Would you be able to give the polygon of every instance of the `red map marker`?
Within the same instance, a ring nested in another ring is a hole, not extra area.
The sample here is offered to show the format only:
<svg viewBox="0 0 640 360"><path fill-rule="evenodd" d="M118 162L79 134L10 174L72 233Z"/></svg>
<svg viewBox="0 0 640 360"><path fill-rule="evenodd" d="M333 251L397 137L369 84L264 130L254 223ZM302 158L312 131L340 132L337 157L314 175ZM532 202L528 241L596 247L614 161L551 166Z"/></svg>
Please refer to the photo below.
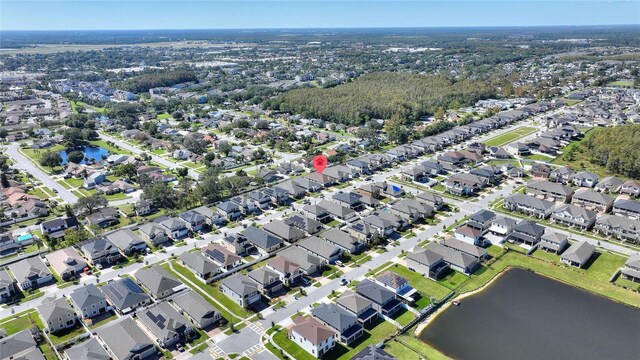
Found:
<svg viewBox="0 0 640 360"><path fill-rule="evenodd" d="M315 169L316 169L318 173L322 174L328 163L327 157L326 156L321 154L314 157L313 161L313 165Z"/></svg>

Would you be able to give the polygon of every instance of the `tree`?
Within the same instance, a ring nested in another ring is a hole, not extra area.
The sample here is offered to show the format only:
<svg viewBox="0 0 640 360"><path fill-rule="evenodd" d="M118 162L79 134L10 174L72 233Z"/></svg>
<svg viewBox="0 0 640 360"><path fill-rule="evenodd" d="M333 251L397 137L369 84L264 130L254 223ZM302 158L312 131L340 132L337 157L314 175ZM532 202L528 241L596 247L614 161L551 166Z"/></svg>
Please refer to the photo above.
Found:
<svg viewBox="0 0 640 360"><path fill-rule="evenodd" d="M185 167L181 167L176 169L176 173L178 176L179 177L183 178L187 176L188 174L188 169Z"/></svg>
<svg viewBox="0 0 640 360"><path fill-rule="evenodd" d="M72 151L68 153L68 161L71 162L78 164L81 163L85 156L83 152L81 151Z"/></svg>
<svg viewBox="0 0 640 360"><path fill-rule="evenodd" d="M80 228L78 229L70 229L65 231L64 239L61 244L64 247L70 247L87 240L91 238L91 235L86 229Z"/></svg>
<svg viewBox="0 0 640 360"><path fill-rule="evenodd" d="M41 155L39 161L40 165L48 167L52 169L57 166L60 166L62 162L62 158L58 152L48 151Z"/></svg>
<svg viewBox="0 0 640 360"><path fill-rule="evenodd" d="M74 208L80 212L88 212L86 213L91 214L96 210L100 208L106 207L108 204L108 200L103 196L98 194L94 194L87 197L80 197L76 203L74 204Z"/></svg>
<svg viewBox="0 0 640 360"><path fill-rule="evenodd" d="M81 129L75 128L70 128L65 130L63 134L63 140L65 144L68 149L72 149L81 147L86 146L87 142L84 137Z"/></svg>
<svg viewBox="0 0 640 360"><path fill-rule="evenodd" d="M120 177L125 177L129 179L133 179L136 178L137 174L137 170L135 165L131 163L126 163L128 164L120 164L113 168L113 174Z"/></svg>
<svg viewBox="0 0 640 360"><path fill-rule="evenodd" d="M171 209L176 207L177 201L176 191L165 182L157 182L149 185L143 188L143 198L151 202L155 208L164 208Z"/></svg>
<svg viewBox="0 0 640 360"><path fill-rule="evenodd" d="M211 168L200 178L198 186L198 191L201 195L205 203L209 203L214 202L220 199L222 188L219 178L218 170Z"/></svg>
<svg viewBox="0 0 640 360"><path fill-rule="evenodd" d="M67 218L71 218L75 217L75 214L71 206L67 204L67 205L64 206L65 214L65 215Z"/></svg>
<svg viewBox="0 0 640 360"><path fill-rule="evenodd" d="M4 172L0 174L0 184L2 188L6 188L10 187L10 184L7 177L5 173Z"/></svg>
<svg viewBox="0 0 640 360"><path fill-rule="evenodd" d="M230 176L223 179L223 185L225 189L229 192L229 195L233 196L238 194L244 187L246 183L244 179L242 177L236 176Z"/></svg>
<svg viewBox="0 0 640 360"><path fill-rule="evenodd" d="M8 130L4 129L5 128L0 128L0 139L5 139L8 134Z"/></svg>
<svg viewBox="0 0 640 360"><path fill-rule="evenodd" d="M226 156L228 156L232 149L232 145L229 143L225 141L226 142L220 142L219 147L218 145L218 150L224 154Z"/></svg>

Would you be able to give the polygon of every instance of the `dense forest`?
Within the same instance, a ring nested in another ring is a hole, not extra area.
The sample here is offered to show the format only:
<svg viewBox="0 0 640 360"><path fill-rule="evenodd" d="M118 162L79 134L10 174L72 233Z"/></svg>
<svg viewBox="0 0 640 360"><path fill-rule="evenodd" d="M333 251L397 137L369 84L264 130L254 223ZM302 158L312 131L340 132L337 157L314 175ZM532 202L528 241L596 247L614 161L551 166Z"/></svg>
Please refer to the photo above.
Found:
<svg viewBox="0 0 640 360"><path fill-rule="evenodd" d="M605 167L609 171L616 173L635 179L640 179L640 125L627 125L602 129L586 139L583 143L586 148L592 162Z"/></svg>
<svg viewBox="0 0 640 360"><path fill-rule="evenodd" d="M185 82L197 81L197 77L195 73L187 70L179 70L175 71L154 73L139 75L126 80L120 85L117 87L122 89L137 93L147 92L149 89L157 87L166 87Z"/></svg>
<svg viewBox="0 0 640 360"><path fill-rule="evenodd" d="M398 115L410 121L418 120L421 116L434 113L438 108L449 108L472 104L480 99L495 96L493 89L484 82L469 80L453 81L445 77L404 73L380 72L364 75L351 82L328 89L314 88L295 89L265 102L265 106L278 110L302 114L308 117L317 117L327 120L351 125L362 124L368 120L377 118L388 119L393 115Z"/></svg>

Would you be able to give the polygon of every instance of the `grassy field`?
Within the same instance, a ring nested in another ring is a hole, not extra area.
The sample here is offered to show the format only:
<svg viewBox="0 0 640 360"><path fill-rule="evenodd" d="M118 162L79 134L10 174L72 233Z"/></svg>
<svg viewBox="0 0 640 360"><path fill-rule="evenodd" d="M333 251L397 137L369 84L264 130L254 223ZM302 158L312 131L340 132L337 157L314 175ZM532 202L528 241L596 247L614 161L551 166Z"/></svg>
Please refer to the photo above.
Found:
<svg viewBox="0 0 640 360"><path fill-rule="evenodd" d="M450 360L450 358L433 348L428 344L414 337L405 334L398 337L398 341L403 342L399 344L403 347L397 347L400 349L408 349L410 348L402 344L403 343L409 345L412 349L416 349L421 353L422 357L431 360Z"/></svg>
<svg viewBox="0 0 640 360"><path fill-rule="evenodd" d="M626 87L633 87L634 84L633 81L627 80L617 80L619 81L614 81L607 83L607 86Z"/></svg>
<svg viewBox="0 0 640 360"><path fill-rule="evenodd" d="M490 139L485 142L486 146L503 146L515 141L516 140L536 132L538 129L531 127L520 127L515 129L498 136L494 137Z"/></svg>
<svg viewBox="0 0 640 360"><path fill-rule="evenodd" d="M397 341L391 341L386 343L383 349L385 351L399 360L419 360L424 357L407 347L403 344Z"/></svg>
<svg viewBox="0 0 640 360"><path fill-rule="evenodd" d="M387 269L405 278L413 288L415 288L423 297L428 299L432 297L440 299L447 295L451 290L448 288L437 282L427 278L418 273L412 271L401 265L388 267L390 268Z"/></svg>
<svg viewBox="0 0 640 360"><path fill-rule="evenodd" d="M391 318L400 324L400 325L405 326L415 319L415 315L410 311L406 309L402 309L398 311L391 317Z"/></svg>
<svg viewBox="0 0 640 360"><path fill-rule="evenodd" d="M35 311L36 310L28 310L4 319L0 321L0 327L6 331L7 336L11 335L34 326L36 326L41 329L43 328L43 324L41 320Z"/></svg>
<svg viewBox="0 0 640 360"><path fill-rule="evenodd" d="M554 160L554 158L553 157L541 154L533 154L524 157L525 159L535 161L539 161L550 162Z"/></svg>
<svg viewBox="0 0 640 360"><path fill-rule="evenodd" d="M98 147L102 147L106 149L109 153L110 154L132 155L133 155L131 152L123 148L109 145L106 140L95 140L90 142L90 145Z"/></svg>

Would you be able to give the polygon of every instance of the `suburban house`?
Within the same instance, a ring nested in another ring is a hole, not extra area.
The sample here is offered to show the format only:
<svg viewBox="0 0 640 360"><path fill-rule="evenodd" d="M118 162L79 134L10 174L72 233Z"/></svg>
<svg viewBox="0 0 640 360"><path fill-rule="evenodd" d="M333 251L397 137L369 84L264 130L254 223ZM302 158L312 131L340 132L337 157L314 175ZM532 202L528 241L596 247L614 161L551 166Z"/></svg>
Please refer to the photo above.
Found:
<svg viewBox="0 0 640 360"><path fill-rule="evenodd" d="M348 345L360 337L363 333L363 328L359 323L357 317L341 307L333 303L327 304L322 303L311 310L312 315L325 325L330 327L338 333L338 341L342 342L343 344Z"/></svg>
<svg viewBox="0 0 640 360"><path fill-rule="evenodd" d="M37 288L42 285L54 281L53 274L49 271L48 267L44 264L39 256L30 257L9 265L8 267L16 280L19 288L24 291Z"/></svg>
<svg viewBox="0 0 640 360"><path fill-rule="evenodd" d="M179 218L169 218L160 222L160 225L164 227L167 233L172 240L177 240L187 236L189 233L189 225L183 220Z"/></svg>
<svg viewBox="0 0 640 360"><path fill-rule="evenodd" d="M438 280L446 274L450 266L444 261L444 257L440 254L430 250L424 249L416 246L412 251L408 252L406 258L407 264L407 268L413 271L417 272L434 280Z"/></svg>
<svg viewBox="0 0 640 360"><path fill-rule="evenodd" d="M130 316L125 318L111 324L98 330L96 335L106 347L111 357L115 360L131 360L136 359L141 360L156 354L156 349L154 343L136 323Z"/></svg>
<svg viewBox="0 0 640 360"><path fill-rule="evenodd" d="M85 243L80 247L83 254L92 265L98 266L98 264L105 265L113 264L118 262L122 259L122 255L116 245L105 237L98 237L93 241Z"/></svg>
<svg viewBox="0 0 640 360"><path fill-rule="evenodd" d="M78 220L74 217L62 217L44 221L40 225L40 230L44 236L48 236L52 238L63 238L65 234L65 229L74 229L78 227Z"/></svg>
<svg viewBox="0 0 640 360"><path fill-rule="evenodd" d="M219 286L222 293L245 309L261 299L261 295L255 282L243 274L238 273L229 277L228 277L221 281Z"/></svg>
<svg viewBox="0 0 640 360"><path fill-rule="evenodd" d="M348 207L343 206L335 202L322 199L317 205L319 207L325 209L327 213L333 217L341 220L346 221L353 218L357 216L357 212L352 209ZM321 219L316 217L316 220L321 221Z"/></svg>
<svg viewBox="0 0 640 360"><path fill-rule="evenodd" d="M290 243L295 242L305 237L305 232L299 228L288 225L284 220L274 220L266 224L264 224L263 229L273 234Z"/></svg>
<svg viewBox="0 0 640 360"><path fill-rule="evenodd" d="M633 282L640 282L640 253L634 253L629 257L625 263L623 268L621 270L621 274L623 278Z"/></svg>
<svg viewBox="0 0 640 360"><path fill-rule="evenodd" d="M360 325L365 326L370 324L378 318L379 313L373 306L373 302L358 293L351 290L346 290L339 298L335 300L336 304L356 316Z"/></svg>
<svg viewBox="0 0 640 360"><path fill-rule="evenodd" d="M599 178L596 174L584 171L582 171L575 174L572 181L574 186L580 187L584 187L593 188L598 182Z"/></svg>
<svg viewBox="0 0 640 360"><path fill-rule="evenodd" d="M364 210L365 206L361 200L363 195L357 193L351 192L346 193L346 192L339 191L333 195L333 200L339 204L343 206L351 209L355 211L359 211Z"/></svg>
<svg viewBox="0 0 640 360"><path fill-rule="evenodd" d="M304 276L300 268L300 265L282 256L277 256L272 259L266 262L265 267L278 275L278 277L285 286L289 287L298 282Z"/></svg>
<svg viewBox="0 0 640 360"><path fill-rule="evenodd" d="M530 246L532 246L539 243L542 237L545 232L545 228L533 221L527 220L522 220L513 227L512 232L508 235L507 240L514 243L519 244L524 244Z"/></svg>
<svg viewBox="0 0 640 360"><path fill-rule="evenodd" d="M146 250L147 246L144 240L130 229L122 229L106 235L106 238L118 247L125 255L130 256L134 253L139 252Z"/></svg>
<svg viewBox="0 0 640 360"><path fill-rule="evenodd" d="M207 218L201 214L193 210L189 210L184 212L179 215L180 219L186 222L188 226L190 231L195 232L199 232L203 230L207 224Z"/></svg>
<svg viewBox="0 0 640 360"><path fill-rule="evenodd" d="M215 325L224 319L219 311L200 295L195 291L189 291L172 299L172 302L179 308L181 313L200 329L204 329Z"/></svg>
<svg viewBox="0 0 640 360"><path fill-rule="evenodd" d="M316 256L297 246L292 246L279 252L278 255L284 257L289 260L298 264L299 264L301 272L305 275L312 276L323 269L326 264L326 261Z"/></svg>
<svg viewBox="0 0 640 360"><path fill-rule="evenodd" d="M428 205L437 210L441 210L443 208L444 204L443 198L440 196L430 192L422 192L417 195L416 198L420 201Z"/></svg>
<svg viewBox="0 0 640 360"><path fill-rule="evenodd" d="M21 359L38 360L45 359L32 334L30 329L26 329L0 339L0 345L2 345L2 351L0 354L3 360Z"/></svg>
<svg viewBox="0 0 640 360"><path fill-rule="evenodd" d="M595 186L596 191L608 193L619 193L624 183L624 181L616 177L610 176L604 178L599 182Z"/></svg>
<svg viewBox="0 0 640 360"><path fill-rule="evenodd" d="M243 213L239 205L231 201L225 201L216 205L217 211L229 221L234 221L241 217Z"/></svg>
<svg viewBox="0 0 640 360"><path fill-rule="evenodd" d="M284 205L288 204L290 200L289 193L285 190L281 188L277 187L270 188L263 189L263 193L271 198L271 202L277 205Z"/></svg>
<svg viewBox="0 0 640 360"><path fill-rule="evenodd" d="M107 299L109 304L111 304L120 314L126 314L134 310L139 307L144 306L151 303L151 298L129 277L125 277L114 281L111 281L101 287L100 289Z"/></svg>
<svg viewBox="0 0 640 360"><path fill-rule="evenodd" d="M487 257L487 251L483 248L457 239L452 237L443 238L439 243L444 246L455 250L462 253L473 257L478 260L481 260Z"/></svg>
<svg viewBox="0 0 640 360"><path fill-rule="evenodd" d="M183 282L179 281L169 274L165 269L158 265L147 268L142 268L135 272L134 276L139 284L145 288L151 295L156 300L164 298L175 293L177 287L183 286Z"/></svg>
<svg viewBox="0 0 640 360"><path fill-rule="evenodd" d="M553 210L551 218L552 221L558 223L571 227L577 228L585 231L591 228L595 223L597 213L594 211L587 210L583 207L569 204L564 204Z"/></svg>
<svg viewBox="0 0 640 360"><path fill-rule="evenodd" d="M358 253L364 248L364 243L347 233L337 228L331 228L325 232L320 235L325 241L337 247L342 251L354 254Z"/></svg>
<svg viewBox="0 0 640 360"><path fill-rule="evenodd" d="M441 256L445 264L449 265L451 268L464 274L472 274L479 266L479 259L450 247L448 247L436 242L430 242L425 249ZM441 266L440 264L436 264L437 266Z"/></svg>
<svg viewBox="0 0 640 360"><path fill-rule="evenodd" d="M587 189L589 190L578 191L573 194L571 204L583 207L584 209L595 211L599 213L606 213L613 206L614 200L613 198L605 194L594 191L595 190Z"/></svg>
<svg viewBox="0 0 640 360"><path fill-rule="evenodd" d="M514 194L504 198L502 207L510 211L515 211L519 212L542 219L544 219L550 216L555 205L553 202L537 198L529 195L521 194Z"/></svg>
<svg viewBox="0 0 640 360"><path fill-rule="evenodd" d="M543 236L542 234L539 244L539 248L545 251L557 254L559 254L565 249L568 244L568 237L565 235L557 232L547 231Z"/></svg>
<svg viewBox="0 0 640 360"><path fill-rule="evenodd" d="M605 214L600 216L596 221L594 231L608 236L612 236L618 239L626 241L635 242L640 238L640 220L636 220L618 216Z"/></svg>
<svg viewBox="0 0 640 360"><path fill-rule="evenodd" d="M396 293L387 289L381 285L368 279L366 279L356 284L356 292L360 295L372 301L374 310L375 309L385 316L390 316L402 308L402 304L396 297Z"/></svg>
<svg viewBox="0 0 640 360"><path fill-rule="evenodd" d="M433 209L432 207L414 199L403 199L390 204L389 205L389 209L391 213L397 215L408 223L412 224L420 220L428 218L433 216Z"/></svg>
<svg viewBox="0 0 640 360"><path fill-rule="evenodd" d="M640 202L632 200L622 199L616 199L613 205L612 212L615 215L621 216L636 220L640 220Z"/></svg>
<svg viewBox="0 0 640 360"><path fill-rule="evenodd" d="M206 206L201 206L190 210L199 214L205 218L205 223L209 226L220 226L225 224L226 220L222 215L214 211L210 208Z"/></svg>
<svg viewBox="0 0 640 360"><path fill-rule="evenodd" d="M262 191L254 191L250 193L249 193L247 197L247 199L254 202L255 206L261 210L266 210L270 208L272 203L272 199L269 195Z"/></svg>
<svg viewBox="0 0 640 360"><path fill-rule="evenodd" d="M79 311L81 318L86 320L100 315L112 309L108 305L105 295L93 284L89 284L79 288L70 294L69 297L74 305Z"/></svg>
<svg viewBox="0 0 640 360"><path fill-rule="evenodd" d="M412 302L411 295L417 291L413 289L405 278L391 271L387 270L382 273L375 278L375 281L383 286L388 289L394 292L399 296Z"/></svg>
<svg viewBox="0 0 640 360"><path fill-rule="evenodd" d="M156 247L170 243L171 239L168 234L167 230L164 226L151 222L140 225L138 229L143 239L148 242L152 245Z"/></svg>
<svg viewBox="0 0 640 360"><path fill-rule="evenodd" d="M163 348L167 348L181 341L186 342L194 336L196 332L187 320L172 306L167 302L161 302L136 313L137 320L155 337L155 341Z"/></svg>
<svg viewBox="0 0 640 360"><path fill-rule="evenodd" d="M72 247L61 249L50 253L45 256L49 264L62 280L66 281L77 276L79 273L83 272L87 264L86 260L80 255L76 249Z"/></svg>
<svg viewBox="0 0 640 360"><path fill-rule="evenodd" d="M623 183L620 190L620 193L636 197L640 196L640 181L634 180L628 180Z"/></svg>
<svg viewBox="0 0 640 360"><path fill-rule="evenodd" d="M3 303L13 299L17 292L16 291L15 282L6 270L0 270L0 303Z"/></svg>
<svg viewBox="0 0 640 360"><path fill-rule="evenodd" d="M106 360L110 359L110 355L103 347L97 339L98 338L91 338L87 341L83 342L64 351L65 360Z"/></svg>
<svg viewBox="0 0 640 360"><path fill-rule="evenodd" d="M526 184L526 194L538 198L545 200L564 203L570 200L574 192L572 188L563 185L559 183L556 183L544 180L534 180Z"/></svg>
<svg viewBox="0 0 640 360"><path fill-rule="evenodd" d="M206 283L213 281L213 277L221 271L220 266L215 263L207 257L200 252L184 252L179 257L181 264L191 270L196 276L200 280Z"/></svg>
<svg viewBox="0 0 640 360"><path fill-rule="evenodd" d="M140 216L144 216L150 214L153 210L153 208L150 202L143 199L139 199L134 205L134 209L136 213L136 215Z"/></svg>
<svg viewBox="0 0 640 360"><path fill-rule="evenodd" d="M572 168L565 166L564 167L560 167L553 170L551 172L549 175L549 180L554 182L558 182L564 184L571 184L576 173ZM576 185L579 186L581 185Z"/></svg>
<svg viewBox="0 0 640 360"><path fill-rule="evenodd" d="M289 338L298 345L313 356L319 358L333 349L335 345L336 335L333 329L323 324L313 317L306 317L298 316L293 319L293 325L290 326L289 331Z"/></svg>
<svg viewBox="0 0 640 360"><path fill-rule="evenodd" d="M212 260L218 265L219 265L222 271L228 271L242 264L242 258L238 256L234 253L230 251L226 248L218 244L213 243L208 245L202 249L203 254L210 258Z"/></svg>
<svg viewBox="0 0 640 360"><path fill-rule="evenodd" d="M63 330L73 328L77 326L77 317L74 310L64 296L44 303L37 307L38 314L43 321L45 331L53 333L59 332Z"/></svg>
<svg viewBox="0 0 640 360"><path fill-rule="evenodd" d="M595 246L585 241L586 242L577 242L572 244L564 253L560 255L560 259L563 263L580 268L584 267L589 260L591 259L595 252Z"/></svg>
<svg viewBox="0 0 640 360"><path fill-rule="evenodd" d="M85 219L88 225L94 225L100 228L105 228L115 224L118 224L120 215L117 209L110 208L104 208L97 210L91 214L86 216Z"/></svg>
<svg viewBox="0 0 640 360"><path fill-rule="evenodd" d="M324 208L320 206L316 205L305 205L301 211L308 217L321 223L325 223L331 220L331 214Z"/></svg>
<svg viewBox="0 0 640 360"><path fill-rule="evenodd" d="M257 284L258 291L265 296L271 297L277 294L282 291L283 284L278 273L269 269L266 267L260 267L248 273L247 276Z"/></svg>
<svg viewBox="0 0 640 360"><path fill-rule="evenodd" d="M280 238L275 236L268 232L262 229L258 228L254 226L250 226L242 231L242 235L251 243L258 248L259 251L264 254L267 254L276 250L284 245L284 241Z"/></svg>
<svg viewBox="0 0 640 360"><path fill-rule="evenodd" d="M328 263L332 264L339 259L342 253L341 249L334 245L315 236L312 236L299 242L298 242L297 246Z"/></svg>
<svg viewBox="0 0 640 360"><path fill-rule="evenodd" d="M499 216L492 220L491 224L488 230L489 233L503 237L510 233L515 225L517 224L517 220L507 217L503 216Z"/></svg>
<svg viewBox="0 0 640 360"><path fill-rule="evenodd" d="M483 235L483 231L476 228L471 227L467 225L463 225L455 229L454 234L455 238L462 241L479 246L484 246L485 242Z"/></svg>
<svg viewBox="0 0 640 360"><path fill-rule="evenodd" d="M290 227L294 227L302 230L308 234L314 234L323 229L323 224L318 221L308 217L302 214L294 214L289 217L284 219L285 224L289 225Z"/></svg>
<svg viewBox="0 0 640 360"><path fill-rule="evenodd" d="M487 179L484 179L476 175L471 174L467 173L458 173L460 174L455 174L447 179L444 184L446 191L452 194L459 196L468 196L473 194L479 191L486 186L488 183Z"/></svg>

